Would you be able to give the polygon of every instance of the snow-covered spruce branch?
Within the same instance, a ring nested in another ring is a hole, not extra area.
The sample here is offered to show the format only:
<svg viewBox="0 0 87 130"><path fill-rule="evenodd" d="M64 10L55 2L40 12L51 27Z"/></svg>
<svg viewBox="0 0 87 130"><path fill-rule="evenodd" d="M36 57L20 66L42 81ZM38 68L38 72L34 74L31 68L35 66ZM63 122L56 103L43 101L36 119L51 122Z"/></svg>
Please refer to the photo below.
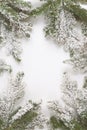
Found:
<svg viewBox="0 0 87 130"><path fill-rule="evenodd" d="M8 85L8 87L4 95L2 96L4 97L0 97L0 119L2 120L3 124L0 129L8 126L9 124L10 119L9 119L11 114L14 112L14 108L18 100L22 98L24 94L24 86L22 82L22 79L24 74L19 72L16 76L15 80L13 77L12 77Z"/></svg>
<svg viewBox="0 0 87 130"><path fill-rule="evenodd" d="M27 130L29 129L34 130L34 129L36 126L41 127L43 122L44 122L44 119L40 111L40 103L34 103L31 101L28 102L23 105L21 105L19 101L21 101L21 100L24 96L24 82L22 81L23 79L24 73L22 72L18 72L15 78L11 77L11 79L9 83L8 87L5 94L4 93L3 97L0 97L0 130Z"/></svg>
<svg viewBox="0 0 87 130"><path fill-rule="evenodd" d="M67 63L72 65L74 70L79 72L86 73L87 71L87 43L83 44L85 45L78 46L77 44L77 48L73 49L75 50L71 49L70 50L70 59L69 60L65 60L64 63Z"/></svg>
<svg viewBox="0 0 87 130"><path fill-rule="evenodd" d="M73 47L78 45L79 44L83 44L85 40L85 35L86 31L85 27L87 27L87 12L86 10L81 8L80 3L81 1L78 0L78 2L75 0L52 0L54 1L48 0L42 0L46 2L42 5L42 6L35 9L31 11L31 14L36 16L40 14L44 14L47 22L46 24L47 24L44 30L47 37L49 37L58 43L59 44L64 46L67 51L69 48L73 48Z"/></svg>
<svg viewBox="0 0 87 130"><path fill-rule="evenodd" d="M84 78L84 83L81 89L79 88L78 87L77 83L76 81L72 81L70 78L70 76L66 73L64 73L64 77L63 82L61 86L62 86L62 101L54 101L49 103L49 108L51 112L51 116L50 121L52 130L54 130L58 128L61 128L65 130L86 130L87 128L87 122L86 124L87 120L87 77Z"/></svg>
<svg viewBox="0 0 87 130"><path fill-rule="evenodd" d="M24 106L22 107L21 108L17 113L17 114L14 115L12 119L11 125L12 126L8 128L11 128L13 130L35 130L36 127L43 128L44 124L46 121L44 117L41 112L41 106L40 108L41 103L34 103L30 101Z"/></svg>
<svg viewBox="0 0 87 130"><path fill-rule="evenodd" d="M20 61L21 60L20 57L21 50L20 47L18 49L17 42L18 44L21 40L21 38L30 37L30 32L32 27L30 19L26 23L25 19L26 17L30 17L29 16L28 12L29 13L31 9L31 4L29 2L25 2L21 0L9 0L5 1L0 1L0 41L1 45L0 45L1 47L5 45L7 45L9 47L10 44L10 48L9 48L12 55L17 61ZM12 45L12 49L11 47Z"/></svg>
<svg viewBox="0 0 87 130"><path fill-rule="evenodd" d="M85 36L82 32L83 28L82 23L87 19L86 15L87 16L86 12L87 12L85 9L81 9L80 4L79 6L75 4L69 0L67 1L69 2L64 1L64 4L61 3L61 0L60 1L60 3L56 0L49 6L47 13L45 14L47 19L47 25L45 29L46 36L47 36L55 40L58 44L63 45L66 50L69 50L69 48L73 48L79 44L83 44L85 40ZM76 15L80 17L79 18L80 21L75 17ZM74 6L77 10L77 12L73 7L73 9L70 7ZM72 12L69 10L70 8L72 11ZM80 11L81 13L82 11L82 17L81 15ZM84 22L85 26L87 26L86 23L85 24ZM77 8L78 6L78 10ZM84 19L83 17L84 15ZM71 5L73 6L70 6ZM78 14L75 14L76 13Z"/></svg>
<svg viewBox="0 0 87 130"><path fill-rule="evenodd" d="M6 71L11 73L12 71L12 70L11 66L6 63L3 59L0 59L0 75L1 73Z"/></svg>

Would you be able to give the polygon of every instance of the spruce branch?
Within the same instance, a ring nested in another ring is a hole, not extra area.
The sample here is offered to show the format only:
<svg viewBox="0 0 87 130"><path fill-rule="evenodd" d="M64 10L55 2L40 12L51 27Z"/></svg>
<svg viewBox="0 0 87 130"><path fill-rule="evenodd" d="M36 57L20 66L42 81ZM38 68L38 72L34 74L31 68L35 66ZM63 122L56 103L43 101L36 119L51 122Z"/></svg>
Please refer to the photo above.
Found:
<svg viewBox="0 0 87 130"><path fill-rule="evenodd" d="M0 98L0 119L2 119L3 123L2 129L5 129L3 128L8 127L10 119L9 121L9 119L11 115L14 111L15 104L16 105L18 104L16 104L18 101L19 100L23 97L24 93L24 86L22 82L22 78L24 74L19 72L16 77L17 78L13 79L10 80L8 88L4 96Z"/></svg>
<svg viewBox="0 0 87 130"><path fill-rule="evenodd" d="M64 61L64 63L67 63L72 65L74 70L74 71L83 72L81 73L86 73L87 71L87 43L86 43L83 45L77 46L77 48L71 49L70 52L70 59Z"/></svg>
<svg viewBox="0 0 87 130"><path fill-rule="evenodd" d="M0 97L0 130L27 130L29 129L34 130L36 126L39 127L43 127L43 126L45 119L42 114L41 111L41 106L40 108L41 103L35 103L31 101L25 102L24 105L21 105L21 100L23 99L24 95L24 85L25 85L23 81L22 82L24 75L24 73L22 72L18 72L16 76L17 77L11 77L10 81L9 82L8 87L4 95L2 96L4 97Z"/></svg>
<svg viewBox="0 0 87 130"><path fill-rule="evenodd" d="M0 59L0 75L1 73L6 71L11 73L12 71L12 70L11 66L6 63L5 62L4 60Z"/></svg>
<svg viewBox="0 0 87 130"><path fill-rule="evenodd" d="M64 73L64 77L63 82L61 86L62 86L62 104L61 101L56 101L50 102L49 107L49 108L51 111L51 116L50 121L52 129L54 130L58 128L60 128L68 130L78 130L76 129L82 130L86 130L87 128L87 123L86 125L87 119L87 77L84 78L84 83L82 87L82 89L79 89L76 81L72 81L70 78L70 76L66 73Z"/></svg>
<svg viewBox="0 0 87 130"><path fill-rule="evenodd" d="M14 47L16 49L13 49L13 45L14 46L17 46L17 43L21 42L21 39L24 38L29 38L30 36L30 32L32 27L30 19L26 22L27 21L23 20L29 16L28 12L29 13L31 9L31 4L29 2L25 2L21 0L17 0L11 1L11 0L9 1L0 1L0 17L1 15L0 20L0 45L3 46L10 46L8 45L12 46L12 47L11 51L10 51L13 56L17 61L21 61L21 58L20 60L19 56L21 53L20 48L18 51L17 47ZM14 45L13 44L14 41ZM13 53L12 51L13 50Z"/></svg>
<svg viewBox="0 0 87 130"><path fill-rule="evenodd" d="M76 19L81 21L87 23L87 10L82 8L81 7L81 6L77 4L78 5L74 4L70 4L70 6L68 3L68 7L66 6L65 5L66 10L67 10L74 14L74 15Z"/></svg>
<svg viewBox="0 0 87 130"><path fill-rule="evenodd" d="M26 10L28 9L23 9L19 7L18 7L17 3L15 6L15 3L10 2L6 4L13 9L15 11L19 13L21 12L25 14L29 15L30 9ZM29 4L28 7L31 8L31 5L28 3Z"/></svg>
<svg viewBox="0 0 87 130"><path fill-rule="evenodd" d="M44 30L45 32L45 36L50 38L57 42L59 44L64 45L65 50L69 50L69 48L72 48L77 45L81 43L82 44L84 43L85 39L85 34L86 30L85 27L87 26L86 21L87 23L87 15L86 10L81 8L80 3L82 3L78 0L78 2L75 1L77 0L53 0L55 1L48 0L44 0L45 2L42 6L35 9L34 9L30 12L31 16L38 16L36 15L44 14L46 21L47 21L46 26Z"/></svg>
<svg viewBox="0 0 87 130"><path fill-rule="evenodd" d="M12 129L15 130L21 130L30 129L34 129L34 127L38 124L36 123L35 123L39 113L40 105L40 104L33 105L35 104L31 102L29 102L25 105L27 106L22 107L15 116L14 115L12 121L13 119L12 123L13 122L11 126Z"/></svg>
<svg viewBox="0 0 87 130"><path fill-rule="evenodd" d="M43 4L42 5L41 7L37 7L36 9L31 10L30 15L32 16L36 16L42 14L42 13L45 14L50 7L50 5L54 3L53 1L49 0L47 1ZM61 0L57 1L59 0L56 0L56 4L59 4L59 1Z"/></svg>

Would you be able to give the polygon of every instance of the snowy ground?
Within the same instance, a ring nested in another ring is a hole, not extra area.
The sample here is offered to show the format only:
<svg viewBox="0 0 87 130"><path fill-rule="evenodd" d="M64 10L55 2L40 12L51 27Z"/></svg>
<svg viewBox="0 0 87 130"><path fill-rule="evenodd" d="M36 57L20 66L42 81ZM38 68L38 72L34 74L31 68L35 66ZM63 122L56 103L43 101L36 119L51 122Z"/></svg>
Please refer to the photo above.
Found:
<svg viewBox="0 0 87 130"><path fill-rule="evenodd" d="M2 49L0 53L0 58L4 57L7 61L7 63L11 64L13 69L13 73L15 73L22 70L25 74L25 76L24 80L26 84L25 93L25 100L27 100L31 99L35 101L43 101L42 105L43 107L43 111L45 115L48 115L48 111L46 106L48 101L53 100L60 98L61 95L60 90L60 86L63 72L68 71L70 72L70 74L72 73L73 78L78 80L81 87L83 76L79 74L74 74L72 71L72 67L63 63L63 59L64 60L69 58L69 54L65 52L64 51L62 47L58 47L58 45L51 41L46 39L44 36L43 27L44 29L45 23L44 19L43 17L39 17L38 20L37 18L33 27L33 31L32 31L30 40L26 41L23 41L23 47L22 60L21 64L17 64L12 58L7 56L4 54L4 50ZM8 78L8 74L4 73L0 78L0 87L1 87L0 92L2 95L2 93L5 88L7 84ZM37 6L39 0L35 1L36 0L30 0L34 6ZM47 128L43 129L46 130L46 129Z"/></svg>

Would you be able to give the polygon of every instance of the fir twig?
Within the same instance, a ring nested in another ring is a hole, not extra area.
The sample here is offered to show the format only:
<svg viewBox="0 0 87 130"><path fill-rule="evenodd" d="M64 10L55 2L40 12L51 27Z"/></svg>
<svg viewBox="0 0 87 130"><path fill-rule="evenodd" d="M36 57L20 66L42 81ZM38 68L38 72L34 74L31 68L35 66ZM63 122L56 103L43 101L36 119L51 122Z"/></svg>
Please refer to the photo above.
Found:
<svg viewBox="0 0 87 130"><path fill-rule="evenodd" d="M86 125L87 119L87 97L86 99L87 95L87 77L85 77L83 87L82 85L82 89L79 89L77 85L77 82L71 80L69 75L66 74L68 73L64 73L64 77L62 85L62 102L58 100L59 101L54 101L50 103L49 108L51 111L51 116L50 121L52 130L56 130L57 128L61 128L65 130L86 130L87 128L87 123Z"/></svg>

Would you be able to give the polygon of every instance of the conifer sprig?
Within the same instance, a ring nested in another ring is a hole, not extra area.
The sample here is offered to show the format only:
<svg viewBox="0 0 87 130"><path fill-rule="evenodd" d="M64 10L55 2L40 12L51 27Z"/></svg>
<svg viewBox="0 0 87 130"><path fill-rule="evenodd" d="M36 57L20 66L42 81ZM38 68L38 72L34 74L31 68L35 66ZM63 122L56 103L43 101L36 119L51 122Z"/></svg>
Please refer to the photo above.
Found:
<svg viewBox="0 0 87 130"><path fill-rule="evenodd" d="M12 70L11 66L6 63L5 62L3 59L0 59L0 75L1 73L6 71L11 73L12 71Z"/></svg>
<svg viewBox="0 0 87 130"><path fill-rule="evenodd" d="M8 87L4 95L2 96L4 97L0 97L0 130L28 130L26 129L34 130L36 126L39 127L43 127L43 122L44 124L45 119L41 113L41 106L40 108L41 103L35 103L31 101L29 101L23 105L21 105L21 102L24 96L24 87L25 85L23 81L22 82L24 75L24 73L22 72L18 72L15 78L11 77L11 79L10 79Z"/></svg>
<svg viewBox="0 0 87 130"><path fill-rule="evenodd" d="M0 45L3 46L5 45L9 47L10 45L10 51L8 51L12 53L10 53L17 61L21 61L20 57L21 51L21 46L20 46L18 51L17 47L18 49L17 43L19 43L20 42L22 38L27 38L25 37L29 38L30 36L30 32L32 28L31 21L26 22L24 19L29 16L29 13L31 9L31 4L29 2L25 2L22 0L12 0L14 1L10 0L11 1L7 0L8 1L0 1L0 17L1 15L0 20Z"/></svg>
<svg viewBox="0 0 87 130"><path fill-rule="evenodd" d="M69 75L66 74L68 73L64 73L64 77L62 85L62 101L54 101L49 104L49 108L51 111L51 119L50 117L51 129L54 130L55 130L59 128L63 130L63 129L66 130L86 130L87 128L87 123L86 125L87 119L87 77L84 78L84 83L81 89L79 88L78 87L77 82L71 80Z"/></svg>

